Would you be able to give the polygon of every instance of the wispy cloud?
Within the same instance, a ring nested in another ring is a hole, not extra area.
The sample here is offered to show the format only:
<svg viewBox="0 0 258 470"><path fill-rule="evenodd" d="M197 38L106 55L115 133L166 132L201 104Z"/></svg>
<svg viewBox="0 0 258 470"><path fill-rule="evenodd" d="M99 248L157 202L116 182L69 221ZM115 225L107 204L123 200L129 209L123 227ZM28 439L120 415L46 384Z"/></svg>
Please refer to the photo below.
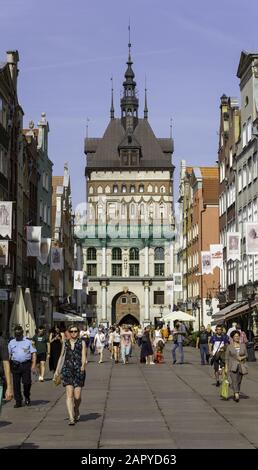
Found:
<svg viewBox="0 0 258 470"><path fill-rule="evenodd" d="M220 41L225 45L231 45L236 46L241 48L243 45L242 41L237 37L230 34L217 28L211 27L207 27L202 24L196 22L196 20L192 20L189 18L177 16L174 19L179 25L188 31L194 32L198 34L216 42ZM237 35L237 28L235 30Z"/></svg>
<svg viewBox="0 0 258 470"><path fill-rule="evenodd" d="M23 70L32 71L38 71L52 69L57 69L71 67L76 67L84 65L91 63L103 62L105 61L109 62L117 60L125 59L125 55L102 56L91 58L83 60L62 62L62 63L45 64L41 64L33 66L24 66ZM139 52L133 54L133 57L145 57L153 55L166 54L176 51L176 48L169 48L171 49L166 49L154 50Z"/></svg>

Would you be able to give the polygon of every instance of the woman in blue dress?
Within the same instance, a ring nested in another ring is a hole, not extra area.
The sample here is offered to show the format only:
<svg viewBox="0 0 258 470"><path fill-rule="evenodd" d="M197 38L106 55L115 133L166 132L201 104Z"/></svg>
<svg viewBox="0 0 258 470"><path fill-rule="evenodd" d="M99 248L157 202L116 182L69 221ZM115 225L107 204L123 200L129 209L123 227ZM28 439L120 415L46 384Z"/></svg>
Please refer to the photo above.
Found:
<svg viewBox="0 0 258 470"><path fill-rule="evenodd" d="M58 363L54 378L61 373L63 384L66 388L66 403L69 416L69 425L73 425L80 419L79 408L81 401L81 390L84 385L85 381L86 355L86 349L85 342L79 338L79 327L71 325L68 330L71 336L71 338L63 343L62 351Z"/></svg>

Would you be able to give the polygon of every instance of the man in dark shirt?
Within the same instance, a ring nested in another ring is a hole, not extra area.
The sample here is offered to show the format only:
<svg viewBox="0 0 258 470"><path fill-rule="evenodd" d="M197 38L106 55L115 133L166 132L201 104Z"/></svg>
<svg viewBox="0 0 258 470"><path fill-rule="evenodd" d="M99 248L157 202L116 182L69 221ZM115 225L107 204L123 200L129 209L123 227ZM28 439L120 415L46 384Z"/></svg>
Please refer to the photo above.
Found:
<svg viewBox="0 0 258 470"><path fill-rule="evenodd" d="M219 374L221 370L225 367L225 354L226 348L229 343L229 339L227 335L223 333L222 325L217 325L216 327L215 334L210 338L209 349L212 356L212 360L214 367L215 374L216 380L216 386L219 387L220 385L219 378Z"/></svg>
<svg viewBox="0 0 258 470"><path fill-rule="evenodd" d="M38 367L39 375L39 381L42 382L44 381L46 360L48 356L49 359L50 353L50 345L48 337L45 335L45 331L43 326L39 326L38 333L32 338L32 342L36 349L37 353L37 357L36 362Z"/></svg>
<svg viewBox="0 0 258 470"><path fill-rule="evenodd" d="M1 332L0 335L0 411L1 413L2 398L3 400L4 390L4 380L6 384L5 397L6 400L11 400L13 396L12 384L10 368L8 348L7 345L7 341L3 338Z"/></svg>
<svg viewBox="0 0 258 470"><path fill-rule="evenodd" d="M202 325L198 334L197 333L196 348L197 350L199 346L200 347L201 363L203 365L205 365L205 361L206 359L206 363L209 364L208 357L209 359L209 351L208 347L209 339L209 335L204 326Z"/></svg>

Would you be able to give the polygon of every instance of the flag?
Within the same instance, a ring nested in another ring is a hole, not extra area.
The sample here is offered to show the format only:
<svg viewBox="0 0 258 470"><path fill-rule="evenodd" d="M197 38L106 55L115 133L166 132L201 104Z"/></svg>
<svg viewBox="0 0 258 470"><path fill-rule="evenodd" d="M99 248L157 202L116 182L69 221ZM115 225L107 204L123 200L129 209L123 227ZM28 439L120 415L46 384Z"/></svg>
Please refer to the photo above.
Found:
<svg viewBox="0 0 258 470"><path fill-rule="evenodd" d="M240 247L240 233L238 232L228 232L227 235L227 261L232 260L241 260Z"/></svg>
<svg viewBox="0 0 258 470"><path fill-rule="evenodd" d="M41 232L42 228L41 226L27 226L27 256L30 257L38 257L40 254Z"/></svg>
<svg viewBox="0 0 258 470"><path fill-rule="evenodd" d="M211 259L211 263L212 271L215 267L219 267L221 269L223 269L223 245L221 244L212 244L213 245L210 245Z"/></svg>
<svg viewBox="0 0 258 470"><path fill-rule="evenodd" d="M201 254L201 258L202 274L208 274L212 273L211 258L211 252L209 251L202 251Z"/></svg>
<svg viewBox="0 0 258 470"><path fill-rule="evenodd" d="M0 201L0 236L5 237L9 237L10 240L12 236L12 202L2 201Z"/></svg>
<svg viewBox="0 0 258 470"><path fill-rule="evenodd" d="M46 264L48 259L49 254L51 245L51 238L41 238L40 249L40 256L39 254L38 259L42 265Z"/></svg>
<svg viewBox="0 0 258 470"><path fill-rule="evenodd" d="M83 271L74 271L74 290L82 290L83 288Z"/></svg>
<svg viewBox="0 0 258 470"><path fill-rule="evenodd" d="M0 241L0 265L5 266L9 265L8 264L8 254L9 242L7 241Z"/></svg>
<svg viewBox="0 0 258 470"><path fill-rule="evenodd" d="M64 267L63 256L63 248L53 247L51 249L51 270L57 271L58 270L62 271Z"/></svg>

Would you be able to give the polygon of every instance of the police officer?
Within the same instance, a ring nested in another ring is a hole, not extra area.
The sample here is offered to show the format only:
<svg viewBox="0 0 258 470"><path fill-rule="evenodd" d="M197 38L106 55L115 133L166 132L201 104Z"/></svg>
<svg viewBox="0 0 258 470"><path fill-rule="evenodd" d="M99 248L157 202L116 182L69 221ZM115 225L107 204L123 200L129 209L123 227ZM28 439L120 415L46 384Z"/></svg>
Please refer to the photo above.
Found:
<svg viewBox="0 0 258 470"><path fill-rule="evenodd" d="M32 346L32 342L23 335L23 328L19 325L15 327L14 332L15 339L13 339L9 342L8 347L11 363L11 369L13 377L14 395L16 403L13 408L18 408L22 406L21 381L22 379L23 384L25 401L25 405L30 406L31 373L31 370L34 371L36 370L36 349Z"/></svg>

